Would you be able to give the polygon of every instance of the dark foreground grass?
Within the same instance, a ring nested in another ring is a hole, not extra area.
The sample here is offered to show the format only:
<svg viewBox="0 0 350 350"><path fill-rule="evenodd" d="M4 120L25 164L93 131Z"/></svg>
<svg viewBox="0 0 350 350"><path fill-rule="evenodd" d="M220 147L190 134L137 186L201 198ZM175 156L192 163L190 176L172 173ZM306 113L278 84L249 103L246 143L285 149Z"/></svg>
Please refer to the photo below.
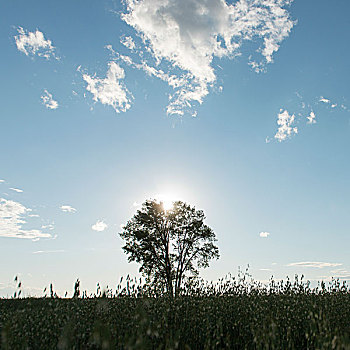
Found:
<svg viewBox="0 0 350 350"><path fill-rule="evenodd" d="M218 284L195 284L185 290L183 295L177 298L157 297L142 287L131 287L119 288L114 294L110 291L99 297L94 296L81 298L63 299L55 297L46 298L0 299L1 349L350 349L350 293L348 288L334 281L326 287L322 286L312 289L306 284L302 282L271 283L264 287L253 282L248 283L244 280L237 281L230 279L223 280Z"/></svg>

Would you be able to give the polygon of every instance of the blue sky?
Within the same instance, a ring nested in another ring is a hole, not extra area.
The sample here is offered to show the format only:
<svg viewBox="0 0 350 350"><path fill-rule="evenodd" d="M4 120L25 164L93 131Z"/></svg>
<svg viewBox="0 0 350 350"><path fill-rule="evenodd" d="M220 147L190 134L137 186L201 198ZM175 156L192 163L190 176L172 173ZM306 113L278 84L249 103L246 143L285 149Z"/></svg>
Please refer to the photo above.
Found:
<svg viewBox="0 0 350 350"><path fill-rule="evenodd" d="M27 293L38 294L52 281L59 294L71 290L76 277L81 279L83 289L94 290L97 283L112 286L125 274L137 275L138 265L128 263L121 249L120 228L135 212L141 202L150 197L181 199L205 211L208 223L217 234L221 258L201 273L204 278L216 279L249 264L254 278L261 280L303 274L311 280L327 280L332 276L350 280L350 262L347 252L349 244L350 147L349 42L349 1L255 0L226 1L186 0L95 1L52 2L49 7L45 1L1 1L0 41L2 55L0 91L2 98L0 156L0 296L12 293L12 278L19 274Z"/></svg>

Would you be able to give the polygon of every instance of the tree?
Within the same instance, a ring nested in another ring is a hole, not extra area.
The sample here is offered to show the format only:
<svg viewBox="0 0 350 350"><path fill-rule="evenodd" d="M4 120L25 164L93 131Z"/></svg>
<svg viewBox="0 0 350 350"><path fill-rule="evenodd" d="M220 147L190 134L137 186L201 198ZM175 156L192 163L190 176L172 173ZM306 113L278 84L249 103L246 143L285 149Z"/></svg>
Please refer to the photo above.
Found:
<svg viewBox="0 0 350 350"><path fill-rule="evenodd" d="M210 259L219 258L219 248L213 243L217 241L212 229L204 224L205 216L202 210L198 210L183 202L177 200L169 211L165 209L162 202L159 203L155 200L146 200L143 204L141 209L126 223L120 235L125 242L123 249L128 256L128 261L141 264L139 271L151 281L153 285L161 286L171 296L178 296L185 278L189 275L198 275L198 269L208 267Z"/></svg>

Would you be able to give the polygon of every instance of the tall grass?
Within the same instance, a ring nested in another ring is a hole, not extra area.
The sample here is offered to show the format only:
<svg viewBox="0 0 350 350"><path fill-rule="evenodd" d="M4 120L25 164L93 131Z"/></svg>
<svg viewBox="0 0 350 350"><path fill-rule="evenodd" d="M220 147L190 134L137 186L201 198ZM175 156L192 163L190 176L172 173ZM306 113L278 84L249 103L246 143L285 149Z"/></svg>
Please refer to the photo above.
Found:
<svg viewBox="0 0 350 350"><path fill-rule="evenodd" d="M128 277L120 282L115 289L97 287L96 293L90 295L80 291L79 280L75 285L73 298L59 298L52 288L43 298L23 298L1 299L0 304L1 349L215 349L350 349L350 288L337 280L311 288L310 283L296 276L294 280L276 281L272 280L266 285L256 282L247 274L242 274L237 278L228 276L215 283L196 279L188 279L179 298L170 298L139 280Z"/></svg>

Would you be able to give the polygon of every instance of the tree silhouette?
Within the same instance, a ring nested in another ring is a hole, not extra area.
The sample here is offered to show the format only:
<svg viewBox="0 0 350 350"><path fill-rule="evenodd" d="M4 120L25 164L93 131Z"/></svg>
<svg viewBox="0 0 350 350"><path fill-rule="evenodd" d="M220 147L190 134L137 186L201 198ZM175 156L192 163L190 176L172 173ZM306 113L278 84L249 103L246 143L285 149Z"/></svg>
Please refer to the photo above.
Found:
<svg viewBox="0 0 350 350"><path fill-rule="evenodd" d="M202 210L197 210L184 202L176 201L170 210L165 210L162 202L159 203L155 200L147 200L143 204L141 209L126 223L120 235L125 242L123 249L128 256L128 261L141 264L139 271L150 280L154 286L160 286L170 296L178 295L186 276L198 274L200 268L207 268L211 259L219 258L219 250L215 244L216 240L215 234L211 228L204 224L205 216Z"/></svg>

